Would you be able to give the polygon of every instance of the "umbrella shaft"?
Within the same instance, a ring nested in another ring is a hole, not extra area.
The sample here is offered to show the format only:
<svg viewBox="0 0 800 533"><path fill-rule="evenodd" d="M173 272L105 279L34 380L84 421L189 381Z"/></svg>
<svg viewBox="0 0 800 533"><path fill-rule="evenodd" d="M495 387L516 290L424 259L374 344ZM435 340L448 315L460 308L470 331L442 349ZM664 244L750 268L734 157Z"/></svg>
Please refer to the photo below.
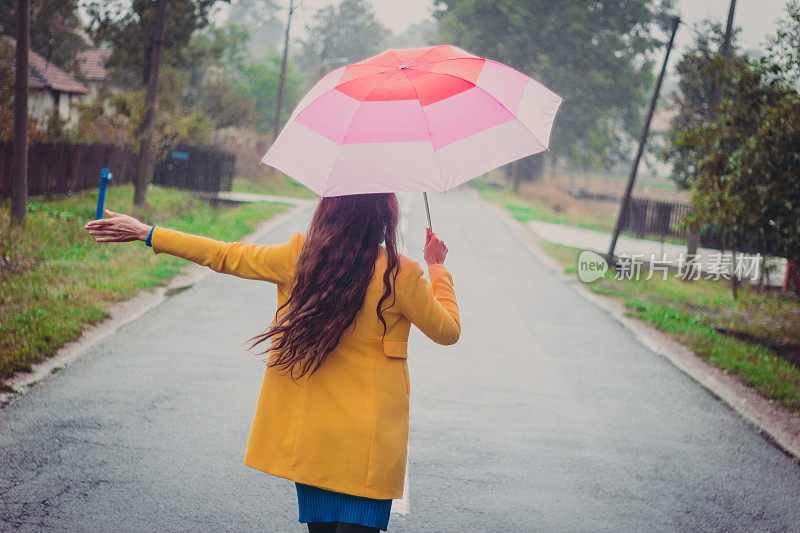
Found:
<svg viewBox="0 0 800 533"><path fill-rule="evenodd" d="M432 226L430 212L428 201L427 194L426 192L423 192L427 217L428 221L428 226L431 230L432 232Z"/></svg>

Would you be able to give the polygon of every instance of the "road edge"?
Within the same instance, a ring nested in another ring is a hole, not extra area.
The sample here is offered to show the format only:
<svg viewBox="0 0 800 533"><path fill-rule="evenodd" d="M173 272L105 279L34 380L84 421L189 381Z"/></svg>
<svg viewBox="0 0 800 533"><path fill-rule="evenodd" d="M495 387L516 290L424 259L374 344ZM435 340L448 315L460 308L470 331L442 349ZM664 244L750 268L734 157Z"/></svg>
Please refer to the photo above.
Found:
<svg viewBox="0 0 800 533"><path fill-rule="evenodd" d="M794 463L800 464L800 419L755 391L749 386L699 357L689 348L671 338L659 330L638 319L629 316L624 304L611 297L594 294L575 277L565 274L562 266L544 252L538 243L539 235L528 225L516 220L505 208L482 198L477 190L473 189L469 193L493 210L506 224L520 243L546 268L576 291L580 295L610 314L615 320L632 333L646 348L663 357L754 426L760 435L792 459Z"/></svg>
<svg viewBox="0 0 800 533"><path fill-rule="evenodd" d="M134 321L166 300L174 292L190 288L212 273L212 269L196 264L190 264L185 266L163 286L152 289L142 289L129 299L111 304L105 309L110 313L107 318L84 329L77 338L64 344L50 357L38 364L33 364L31 372L21 372L6 380L6 384L13 388L15 392L0 392L0 410L30 390L33 386L81 357L94 345L113 334L121 327ZM256 240L299 212L315 204L315 200L304 200L285 198L286 203L292 204L287 209L258 224L254 231L238 240L245 242Z"/></svg>

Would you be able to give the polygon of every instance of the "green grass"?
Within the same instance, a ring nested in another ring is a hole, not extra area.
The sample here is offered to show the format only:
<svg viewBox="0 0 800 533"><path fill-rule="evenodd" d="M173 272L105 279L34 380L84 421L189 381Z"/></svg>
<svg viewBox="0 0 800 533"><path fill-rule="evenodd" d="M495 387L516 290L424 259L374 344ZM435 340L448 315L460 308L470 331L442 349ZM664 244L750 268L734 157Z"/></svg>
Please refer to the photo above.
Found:
<svg viewBox="0 0 800 533"><path fill-rule="evenodd" d="M94 190L64 199L28 203L29 210L24 227L10 227L9 222L9 200L0 203L0 257L5 258L0 267L0 381L18 371L29 371L31 365L51 356L62 344L75 338L87 326L105 318L107 304L129 298L142 289L151 289L165 284L188 261L165 254L155 255L143 242L99 244L83 229L85 222L94 218L98 191ZM161 225L226 241L236 240L251 232L262 221L285 209L286 204L266 203L245 204L231 209L214 209L191 193L155 187L148 191L148 202L154 207L152 212L135 209L132 204L132 185L113 185L107 190L106 208L128 214L147 223Z"/></svg>
<svg viewBox="0 0 800 533"><path fill-rule="evenodd" d="M282 174L273 174L271 177L256 181L238 177L234 179L232 187L233 192L242 192L311 199L319 197L315 193L303 185Z"/></svg>
<svg viewBox="0 0 800 533"><path fill-rule="evenodd" d="M745 382L766 397L777 402L794 413L800 414L800 369L782 358L769 344L778 340L800 346L800 302L797 297L775 292L761 292L747 285L741 287L738 298L734 300L728 281L697 280L687 284L670 273L665 281L658 272L648 282L645 275L639 280L618 280L613 272L607 272L605 278L586 285L592 292L615 297L623 301L632 316L639 318L665 332L691 348L699 356ZM542 249L563 266L568 273L575 273L579 249L541 241ZM714 326L726 328L747 334L759 342L748 342L717 331Z"/></svg>

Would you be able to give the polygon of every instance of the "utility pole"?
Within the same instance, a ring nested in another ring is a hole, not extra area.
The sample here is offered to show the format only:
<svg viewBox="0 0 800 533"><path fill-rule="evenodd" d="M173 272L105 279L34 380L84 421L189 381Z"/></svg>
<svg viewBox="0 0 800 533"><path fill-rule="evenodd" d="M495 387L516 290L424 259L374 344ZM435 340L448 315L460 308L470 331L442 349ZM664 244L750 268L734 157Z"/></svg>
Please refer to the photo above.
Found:
<svg viewBox="0 0 800 533"><path fill-rule="evenodd" d="M736 4L736 0L731 0L729 7L729 9L724 37L720 49L719 53L722 58L726 59L730 57L731 45L733 26ZM716 117L717 111L717 106L721 103L723 88L723 83L718 83L715 87L713 95L713 99L711 108L713 116Z"/></svg>
<svg viewBox="0 0 800 533"><path fill-rule="evenodd" d="M720 54L725 64L730 55L731 44L736 3L736 0L731 0L726 25L726 29L720 50ZM739 283L739 272L736 266L736 249L732 249L731 264L731 286L733 298L737 300L737 294ZM724 88L722 83L717 83L713 96L712 109L713 116L716 118L718 113L718 107L721 103L723 90Z"/></svg>
<svg viewBox="0 0 800 533"><path fill-rule="evenodd" d="M275 141L279 133L282 123L281 118L281 114L284 96L288 54L291 24L293 13L294 0L290 0L290 2L286 27L284 45L279 82L273 129L273 142Z"/></svg>
<svg viewBox="0 0 800 533"><path fill-rule="evenodd" d="M158 0L156 19L151 50L151 60L146 98L146 109L136 133L140 140L139 156L137 163L135 181L134 204L138 207L143 207L147 205L146 199L148 180L150 174L152 153L153 133L153 126L159 78L162 47L165 31L165 25L167 0Z"/></svg>
<svg viewBox="0 0 800 533"><path fill-rule="evenodd" d="M29 61L29 0L18 0L16 21L17 25L15 71L14 127L13 136L12 177L12 194L11 217L13 223L24 224L27 208L28 165L28 83Z"/></svg>
<svg viewBox="0 0 800 533"><path fill-rule="evenodd" d="M685 281L691 281L696 278L698 266L696 262L698 256L697 252L700 242L700 236L696 227L690 227L687 236L687 267L684 271L682 278ZM731 0L727 20L725 32L719 53L722 58L726 59L730 56L734 17L736 4L736 0ZM713 121L717 119L718 107L721 102L724 88L722 83L717 83L713 88L711 100L709 108L710 112L709 120ZM732 282L735 293L737 283L736 276L732 276Z"/></svg>
<svg viewBox="0 0 800 533"><path fill-rule="evenodd" d="M633 163L630 172L626 188L623 196L619 214L615 227L610 248L605 259L609 265L615 265L614 253L619 234L624 221L628 214L630 198L637 174L639 165L649 134L650 125L658 100L663 80L668 64L670 54L680 21L680 17L673 17L672 22L670 36L667 46L661 70L655 84L647 115L641 131L638 149Z"/></svg>

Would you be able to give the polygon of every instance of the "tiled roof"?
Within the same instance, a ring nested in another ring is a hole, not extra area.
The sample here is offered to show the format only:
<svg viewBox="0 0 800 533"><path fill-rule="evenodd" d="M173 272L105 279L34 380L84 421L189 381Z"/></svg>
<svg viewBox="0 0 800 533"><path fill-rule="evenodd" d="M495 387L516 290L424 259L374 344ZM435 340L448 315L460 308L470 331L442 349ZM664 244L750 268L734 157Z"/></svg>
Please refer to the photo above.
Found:
<svg viewBox="0 0 800 533"><path fill-rule="evenodd" d="M80 69L82 75L89 81L96 82L100 82L105 80L107 76L107 72L105 67L105 63L112 51L106 48L97 48L79 52L76 56Z"/></svg>
<svg viewBox="0 0 800 533"><path fill-rule="evenodd" d="M32 88L41 89L48 88L60 92L85 94L89 91L85 86L55 65L49 62L43 57L31 50L29 52L29 86ZM0 35L0 39L12 47L12 49L16 49L16 40L10 36L4 35Z"/></svg>

